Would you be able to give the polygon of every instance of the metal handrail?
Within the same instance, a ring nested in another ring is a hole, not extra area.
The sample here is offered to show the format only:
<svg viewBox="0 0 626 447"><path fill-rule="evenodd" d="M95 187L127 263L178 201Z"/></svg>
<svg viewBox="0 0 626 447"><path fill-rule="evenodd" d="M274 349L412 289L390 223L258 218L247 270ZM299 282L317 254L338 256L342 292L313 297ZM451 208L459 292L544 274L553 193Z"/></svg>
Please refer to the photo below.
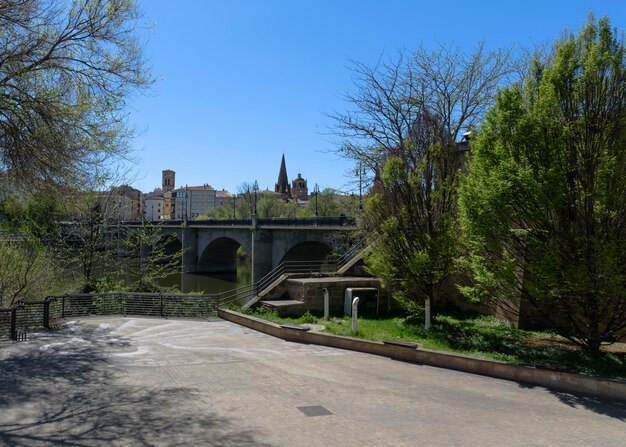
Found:
<svg viewBox="0 0 626 447"><path fill-rule="evenodd" d="M345 265L359 253L367 246L367 236L360 239L352 246L341 256L337 259L338 269L339 269Z"/></svg>
<svg viewBox="0 0 626 447"><path fill-rule="evenodd" d="M362 237L341 256L336 260L304 261L284 261L270 271L262 278L254 283L244 286L219 293L219 305L227 305L237 301L244 297L252 298L255 294L258 295L282 276L290 274L322 272L322 267L333 267L333 272L337 272L342 267L351 259L364 249L367 244L367 237Z"/></svg>

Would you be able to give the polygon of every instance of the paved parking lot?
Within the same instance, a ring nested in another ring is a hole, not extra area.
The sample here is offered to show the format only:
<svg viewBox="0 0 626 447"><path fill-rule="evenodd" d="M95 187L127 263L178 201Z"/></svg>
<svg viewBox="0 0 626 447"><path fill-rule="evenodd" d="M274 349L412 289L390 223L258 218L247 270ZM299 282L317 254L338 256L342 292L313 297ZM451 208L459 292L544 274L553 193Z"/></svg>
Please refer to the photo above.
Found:
<svg viewBox="0 0 626 447"><path fill-rule="evenodd" d="M103 318L68 321L59 331L34 335L26 342L0 344L0 445L29 447L42 446L454 446L626 446L626 403L611 403L527 385L425 366L405 363L371 355L283 341L225 321L195 321L131 318Z"/></svg>

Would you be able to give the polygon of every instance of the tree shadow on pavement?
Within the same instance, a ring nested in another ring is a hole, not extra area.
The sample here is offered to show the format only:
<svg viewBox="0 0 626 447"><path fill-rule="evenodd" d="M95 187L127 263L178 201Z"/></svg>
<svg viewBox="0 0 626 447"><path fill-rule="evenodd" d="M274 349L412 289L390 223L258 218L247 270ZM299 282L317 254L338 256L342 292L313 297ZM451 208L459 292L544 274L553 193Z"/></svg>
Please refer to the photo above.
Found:
<svg viewBox="0 0 626 447"><path fill-rule="evenodd" d="M549 391L554 395L563 403L573 408L584 408L599 414L602 414L626 422L626 402L601 399L590 396L580 395L554 390Z"/></svg>
<svg viewBox="0 0 626 447"><path fill-rule="evenodd" d="M241 430L233 421L198 407L193 403L202 397L196 389L147 383L141 385L130 383L121 372L108 361L101 344L107 340L105 336L95 341L88 341L58 334L47 346L40 340L0 348L0 445L20 447L55 446L152 446L226 445L256 446L265 445L256 438L254 430ZM109 346L109 350L130 347L130 341L117 338L110 341L116 346Z"/></svg>
<svg viewBox="0 0 626 447"><path fill-rule="evenodd" d="M579 394L575 394L547 388L547 390L553 395L558 398L561 403L573 408L584 408L598 414L602 414L626 422L626 402L614 400L610 400ZM528 389L543 388L542 386L520 381L517 382L519 387Z"/></svg>

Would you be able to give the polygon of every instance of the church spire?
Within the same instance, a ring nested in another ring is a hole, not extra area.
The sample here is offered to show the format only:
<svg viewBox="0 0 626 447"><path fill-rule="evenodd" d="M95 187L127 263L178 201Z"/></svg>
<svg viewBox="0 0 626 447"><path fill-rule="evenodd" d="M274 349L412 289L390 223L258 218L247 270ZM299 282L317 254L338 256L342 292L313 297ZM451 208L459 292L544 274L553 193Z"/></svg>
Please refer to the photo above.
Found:
<svg viewBox="0 0 626 447"><path fill-rule="evenodd" d="M275 187L275 192L280 193L284 195L288 198L291 198L291 190L288 179L286 168L285 157L283 153L282 157L278 180Z"/></svg>

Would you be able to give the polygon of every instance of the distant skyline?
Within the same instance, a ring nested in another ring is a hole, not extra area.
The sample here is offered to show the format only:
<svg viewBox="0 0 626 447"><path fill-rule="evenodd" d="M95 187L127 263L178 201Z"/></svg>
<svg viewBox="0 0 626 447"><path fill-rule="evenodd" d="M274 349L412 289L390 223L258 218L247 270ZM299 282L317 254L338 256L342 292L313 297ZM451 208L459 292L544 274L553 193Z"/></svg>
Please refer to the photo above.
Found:
<svg viewBox="0 0 626 447"><path fill-rule="evenodd" d="M161 170L176 170L176 186L209 184L215 188L236 192L239 185L257 180L261 189L273 189L278 176L281 158L284 153L290 181L300 172L309 182L309 189L330 187L347 190L353 162L337 158L328 129L333 126L328 113L345 111L348 106L340 97L352 89L351 60L373 65L382 56L392 57L398 49L413 50L419 45L456 44L469 51L481 40L490 48L531 45L551 42L565 30L577 30L592 10L597 17L608 15L613 25L623 32L626 26L626 8L623 1L530 1L515 5L504 2L342 1L319 0L287 1L181 0L175 4L168 0L144 0L141 8L151 29L140 34L145 43L145 54L158 81L148 95L131 98L129 105L130 120L140 135L131 143L138 162L136 180L131 184L146 193L161 185Z"/></svg>

